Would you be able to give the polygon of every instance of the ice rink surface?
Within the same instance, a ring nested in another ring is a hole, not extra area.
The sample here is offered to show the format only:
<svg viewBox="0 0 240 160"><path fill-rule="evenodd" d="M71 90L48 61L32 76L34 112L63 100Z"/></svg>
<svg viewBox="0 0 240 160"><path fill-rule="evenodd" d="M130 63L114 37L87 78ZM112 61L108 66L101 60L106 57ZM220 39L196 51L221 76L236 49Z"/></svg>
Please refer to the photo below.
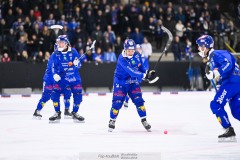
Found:
<svg viewBox="0 0 240 160"><path fill-rule="evenodd" d="M224 132L215 117L211 112L209 104L214 95L214 92L180 92L177 94L170 94L170 92L162 92L161 94L143 93L148 117L148 121L152 126L152 132L147 132L143 127L137 114L135 106L130 101L128 110L122 109L116 122L116 129L111 133L108 132L109 113L111 105L112 94L108 92L106 96L100 96L93 93L83 97L83 101L80 107L79 113L86 118L85 123L75 123L70 119L61 119L60 124L49 124L48 119L54 112L51 100L46 104L41 113L43 116L42 120L33 120L32 116L41 95L37 94L30 97L23 97L20 95L13 95L9 98L0 98L0 160L80 160L82 155L87 153L90 155L101 153L127 153L158 154L158 157L150 159L167 160L240 160L240 122L232 118L228 105L225 108L229 114L230 120L234 128L237 135L238 143L218 143L217 136ZM112 160L118 158L107 158L95 157L95 159ZM163 134L166 129L169 134ZM138 159L142 159L139 155ZM64 107L62 106L62 112ZM90 160L90 158L84 158Z"/></svg>

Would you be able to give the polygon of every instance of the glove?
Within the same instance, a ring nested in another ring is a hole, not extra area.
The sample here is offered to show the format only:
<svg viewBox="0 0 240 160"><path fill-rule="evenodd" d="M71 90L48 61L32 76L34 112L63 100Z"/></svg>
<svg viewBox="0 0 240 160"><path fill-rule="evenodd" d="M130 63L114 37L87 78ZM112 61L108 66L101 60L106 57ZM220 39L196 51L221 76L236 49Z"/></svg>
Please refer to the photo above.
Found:
<svg viewBox="0 0 240 160"><path fill-rule="evenodd" d="M79 63L80 62L78 58L74 58L76 59L73 61L74 66L77 67L78 67Z"/></svg>
<svg viewBox="0 0 240 160"><path fill-rule="evenodd" d="M215 70L207 72L206 75L206 77L210 80L214 79L218 81L220 77L220 72L219 74L218 70L215 69Z"/></svg>
<svg viewBox="0 0 240 160"><path fill-rule="evenodd" d="M149 70L151 71L148 70L144 78L145 79L152 80L154 78L156 71L154 70Z"/></svg>
<svg viewBox="0 0 240 160"><path fill-rule="evenodd" d="M57 81L61 80L61 78L58 74L54 74L53 77L56 82L59 82Z"/></svg>

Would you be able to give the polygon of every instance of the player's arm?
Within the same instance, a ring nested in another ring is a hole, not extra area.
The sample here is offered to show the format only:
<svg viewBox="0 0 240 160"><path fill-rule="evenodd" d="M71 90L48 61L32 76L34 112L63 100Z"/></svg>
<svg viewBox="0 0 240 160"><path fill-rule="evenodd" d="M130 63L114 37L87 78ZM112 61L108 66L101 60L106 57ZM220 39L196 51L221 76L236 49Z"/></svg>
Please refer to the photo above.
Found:
<svg viewBox="0 0 240 160"><path fill-rule="evenodd" d="M216 57L213 57L215 61L215 59L217 60L220 65L221 63L221 67L218 68L218 73L219 71L220 75L222 75L229 71L233 68L234 63L232 61L230 56L226 57L225 57L221 55L216 55Z"/></svg>
<svg viewBox="0 0 240 160"><path fill-rule="evenodd" d="M118 62L120 65L131 77L144 78L146 74L139 71L131 67L126 60L122 59Z"/></svg>
<svg viewBox="0 0 240 160"><path fill-rule="evenodd" d="M56 54L53 53L50 57L49 62L48 62L51 67L53 77L54 81L59 82L57 81L61 80L60 73L60 69L59 62L57 60Z"/></svg>

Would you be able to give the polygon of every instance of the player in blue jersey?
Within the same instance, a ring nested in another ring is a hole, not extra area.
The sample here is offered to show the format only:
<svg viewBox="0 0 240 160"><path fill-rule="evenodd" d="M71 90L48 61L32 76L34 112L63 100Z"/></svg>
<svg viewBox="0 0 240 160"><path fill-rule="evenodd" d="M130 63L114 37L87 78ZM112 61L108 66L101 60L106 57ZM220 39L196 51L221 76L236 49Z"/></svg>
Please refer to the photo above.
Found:
<svg viewBox="0 0 240 160"><path fill-rule="evenodd" d="M53 55L53 76L54 82L52 94L52 97L54 108L56 112L53 116L49 118L50 122L54 122L59 120L61 119L60 102L59 104L60 95L65 89L70 90L73 94L73 107L72 116L75 122L84 122L84 117L80 116L78 113L79 108L80 104L82 101L82 84L80 75L78 70L81 66L82 61L84 56L80 56L76 50L75 48L71 48L70 45L69 41L66 35L60 35L57 40L57 48L58 54Z"/></svg>
<svg viewBox="0 0 240 160"><path fill-rule="evenodd" d="M40 113L42 109L45 105L48 100L50 100L53 87L53 83L54 83L52 71L53 65L53 57L58 53L54 51L50 57L48 63L47 62L47 66L43 79L43 89L42 96L38 103L37 107L33 115L33 118L36 119L41 119L42 117L42 115ZM71 91L67 89L66 89L63 91L64 97L65 110L64 112L65 118L69 118L73 116L71 114L69 111L70 103Z"/></svg>
<svg viewBox="0 0 240 160"><path fill-rule="evenodd" d="M154 70L148 71L147 70L144 66L142 61L141 56L138 52L135 51L136 48L135 43L132 39L127 39L124 43L124 49L120 55L119 56L117 64L114 75L113 93L112 106L110 112L110 119L108 127L109 127L109 132L112 132L114 128L115 130L115 125L116 119L122 106L126 96L128 94L135 105L137 109L137 111L141 119L141 121L146 130L150 131L151 127L149 123L147 122L146 117L146 110L144 104L145 101L143 100L140 85L142 79L146 79L151 80L154 78L155 72Z"/></svg>
<svg viewBox="0 0 240 160"><path fill-rule="evenodd" d="M142 54L142 49L140 44L136 44L136 51L140 53L141 55L142 60L144 68L145 67L148 71L149 67L149 62L148 58L143 55L145 54ZM128 107L129 96L127 95L124 102L124 109L127 109Z"/></svg>
<svg viewBox="0 0 240 160"><path fill-rule="evenodd" d="M218 120L224 129L226 129L225 133L218 135L219 141L227 141L225 140L235 141L235 132L229 120L228 115L224 108L224 107L228 101L234 119L240 120L240 71L235 59L233 55L229 51L225 50L214 50L213 48L214 42L212 37L208 35L204 35L195 40L198 46L199 54L204 60L210 64L211 66L206 68L206 77L213 82L216 80L220 84L220 88L218 89L214 98L210 103L210 107L212 111L216 116Z"/></svg>

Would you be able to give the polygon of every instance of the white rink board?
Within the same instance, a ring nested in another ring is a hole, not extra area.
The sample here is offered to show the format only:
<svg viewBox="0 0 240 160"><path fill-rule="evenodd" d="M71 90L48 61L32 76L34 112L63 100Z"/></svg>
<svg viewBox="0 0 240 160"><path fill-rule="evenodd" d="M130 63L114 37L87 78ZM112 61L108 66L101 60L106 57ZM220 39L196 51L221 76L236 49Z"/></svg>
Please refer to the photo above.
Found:
<svg viewBox="0 0 240 160"><path fill-rule="evenodd" d="M83 97L83 101L80 107L79 113L86 118L85 123L73 123L71 119L62 119L60 124L49 124L48 119L54 112L51 100L46 104L41 113L43 116L42 120L33 120L32 115L41 96L37 94L27 98L20 95L13 95L9 98L4 98L0 97L0 160L81 160L84 154L98 155L108 153L138 153L141 160L141 154L147 154L152 153L158 155L160 160L240 160L240 122L232 118L227 105L225 108L229 114L230 120L234 128L237 135L238 143L218 143L217 136L224 132L215 117L211 112L209 104L214 95L214 92L180 92L177 94L171 94L168 92L162 92L161 94L143 93L149 122L152 126L152 132L147 132L143 127L137 113L135 107L131 101L127 110L121 110L116 123L116 129L111 133L107 132L108 128L109 114L111 106L112 94L108 92L106 96L99 96L93 93ZM95 159L110 160L117 160L113 158L103 158L99 157ZM164 130L168 130L168 134L164 134Z"/></svg>

